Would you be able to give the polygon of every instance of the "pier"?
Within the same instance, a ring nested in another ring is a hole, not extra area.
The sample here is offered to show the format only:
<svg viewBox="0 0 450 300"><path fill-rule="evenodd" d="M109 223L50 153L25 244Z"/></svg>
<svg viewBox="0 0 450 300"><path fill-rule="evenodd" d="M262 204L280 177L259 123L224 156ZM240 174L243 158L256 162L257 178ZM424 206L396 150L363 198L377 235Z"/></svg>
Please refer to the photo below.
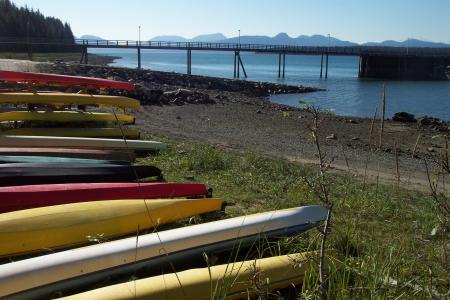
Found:
<svg viewBox="0 0 450 300"><path fill-rule="evenodd" d="M141 58L143 49L154 50L171 50L186 51L187 55L186 64L186 74L192 74L192 51L225 51L234 52L234 77L238 79L242 76L247 77L244 61L241 56L242 52L273 54L278 56L278 77L283 79L286 75L286 55L315 55L322 56L318 76L328 78L329 74L329 56L359 56L359 67L358 74L360 78L418 79L433 80L443 80L448 79L448 69L450 65L450 48L426 48L361 46L339 47L322 47L279 45L247 44L223 43L191 42L136 41L126 40L92 40L78 39L74 42L54 41L4 41L0 38L0 49L10 47L22 49L26 52L32 49L37 52L41 49L47 50L53 47L60 49L70 49L81 53L80 63L88 63L88 48L127 49L136 49L136 57L138 69L142 67Z"/></svg>

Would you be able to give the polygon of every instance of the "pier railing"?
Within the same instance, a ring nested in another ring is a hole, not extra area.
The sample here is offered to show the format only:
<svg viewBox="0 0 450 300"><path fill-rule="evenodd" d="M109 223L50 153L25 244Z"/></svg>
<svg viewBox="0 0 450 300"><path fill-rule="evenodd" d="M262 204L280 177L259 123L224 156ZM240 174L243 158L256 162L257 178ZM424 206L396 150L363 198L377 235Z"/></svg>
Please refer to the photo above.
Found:
<svg viewBox="0 0 450 300"><path fill-rule="evenodd" d="M305 46L283 45L252 44L246 43L221 43L199 42L181 42L159 41L144 41L122 40L94 40L78 39L74 41L80 45L91 47L100 48L104 47L109 48L129 48L156 49L178 49L183 50L187 49L198 50L225 51L237 51L258 52L300 54L317 54L328 53L331 55L350 55L357 56L365 54L376 55L411 56L435 56L450 57L450 48L393 47L377 46L334 46L330 47L324 46Z"/></svg>
<svg viewBox="0 0 450 300"><path fill-rule="evenodd" d="M450 48L404 47L368 46L306 46L240 43L193 42L150 41L122 40L104 40L82 39L51 40L40 38L26 38L0 37L0 44L27 44L40 45L79 46L91 48L131 48L154 49L206 50L217 51L232 51L255 52L279 53L294 54L309 54L314 55L327 53L331 55L349 55L353 56L366 55L411 56L436 57L450 57Z"/></svg>

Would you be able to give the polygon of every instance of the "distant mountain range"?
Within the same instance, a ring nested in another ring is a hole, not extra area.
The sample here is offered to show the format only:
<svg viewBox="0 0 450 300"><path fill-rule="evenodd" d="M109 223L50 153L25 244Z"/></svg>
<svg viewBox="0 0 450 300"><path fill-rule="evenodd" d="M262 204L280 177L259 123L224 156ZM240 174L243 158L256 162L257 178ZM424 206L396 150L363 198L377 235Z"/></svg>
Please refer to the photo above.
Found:
<svg viewBox="0 0 450 300"><path fill-rule="evenodd" d="M102 38L94 35L83 35L79 37L78 38L78 39L93 40L106 40Z"/></svg>
<svg viewBox="0 0 450 300"><path fill-rule="evenodd" d="M439 48L446 47L450 47L450 44L435 42L424 41L416 39L408 39L404 41L398 41L388 40L381 42L369 42L361 44L348 41L341 40L334 37L329 37L321 35L313 35L311 36L301 35L297 37L291 37L285 33L280 33L273 37L265 36L240 36L240 43L258 44L279 45L315 46L355 46L359 45L368 46L380 46L403 47L434 47ZM185 42L212 42L235 43L239 43L239 37L234 37L228 38L220 33L210 34L200 35L190 39L180 36L162 35L153 38L149 41ZM86 39L103 40L102 38L92 35L84 35L79 38Z"/></svg>
<svg viewBox="0 0 450 300"><path fill-rule="evenodd" d="M154 41L158 41L179 42L216 42L224 40L228 39L227 38L227 37L220 33L216 33L214 34L210 34L200 35L190 39L185 38L181 36L172 36L168 35L158 36L151 39L149 40Z"/></svg>

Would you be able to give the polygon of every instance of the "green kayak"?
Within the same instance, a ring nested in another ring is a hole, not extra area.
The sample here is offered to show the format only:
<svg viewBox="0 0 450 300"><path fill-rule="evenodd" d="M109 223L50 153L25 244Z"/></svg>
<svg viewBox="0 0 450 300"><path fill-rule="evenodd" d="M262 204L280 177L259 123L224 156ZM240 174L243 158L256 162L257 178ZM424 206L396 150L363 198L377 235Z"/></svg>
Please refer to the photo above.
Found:
<svg viewBox="0 0 450 300"><path fill-rule="evenodd" d="M78 164L76 163L85 164L103 164L126 165L130 165L130 161L120 160L109 160L91 159L73 158L63 157L41 156L26 156L4 155L0 155L0 164L13 163L71 163Z"/></svg>

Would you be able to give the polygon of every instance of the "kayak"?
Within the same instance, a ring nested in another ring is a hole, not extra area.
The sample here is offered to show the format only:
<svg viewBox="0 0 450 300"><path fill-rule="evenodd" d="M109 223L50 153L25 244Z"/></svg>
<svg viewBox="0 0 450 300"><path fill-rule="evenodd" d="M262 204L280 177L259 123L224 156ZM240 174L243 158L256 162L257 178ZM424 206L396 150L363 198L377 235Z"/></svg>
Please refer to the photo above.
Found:
<svg viewBox="0 0 450 300"><path fill-rule="evenodd" d="M115 139L93 138L65 137L43 136L14 136L0 135L0 145L3 147L54 147L77 148L111 149L113 150L126 149L140 151L153 151L165 149L166 145L160 142L152 141L143 141L139 140L127 141Z"/></svg>
<svg viewBox="0 0 450 300"><path fill-rule="evenodd" d="M112 122L135 123L135 119L134 116L130 115L106 113L94 112L61 111L14 111L10 112L6 112L0 113L0 122L9 121L31 121L67 123L76 122Z"/></svg>
<svg viewBox="0 0 450 300"><path fill-rule="evenodd" d="M214 250L223 250L236 248L262 240L266 240L300 233L316 226L326 218L327 210L320 206L306 206L239 217L179 228L128 238L46 255L0 265L0 297L14 295L13 299L47 298L54 292L77 287L103 280L109 276L132 274L143 267L150 268L157 268L163 264L196 258L200 258Z"/></svg>
<svg viewBox="0 0 450 300"><path fill-rule="evenodd" d="M124 160L107 160L93 159L71 158L64 157L46 156L26 156L14 155L8 156L4 155L0 155L0 164L9 163L64 163L87 164L104 164L127 165L131 165L130 161Z"/></svg>
<svg viewBox="0 0 450 300"><path fill-rule="evenodd" d="M318 256L313 252L300 253L231 263L204 268L194 269L137 280L105 287L58 299L73 300L81 300L88 299L107 300L120 299L125 300L142 299L162 300L173 299L196 300L223 299L248 299L262 292L267 292L303 283L305 273L311 265L313 256ZM259 276L255 281L251 281L258 270ZM255 284L259 284L259 291L255 290Z"/></svg>
<svg viewBox="0 0 450 300"><path fill-rule="evenodd" d="M43 136L66 137L74 137L97 138L113 138L120 139L124 138L131 139L140 139L140 131L136 129L132 128L120 128L116 127L112 128L75 128L71 127L61 128L37 128L33 127L31 128L17 128L0 131L0 135L19 136Z"/></svg>
<svg viewBox="0 0 450 300"><path fill-rule="evenodd" d="M129 90L134 90L137 85L131 83L111 80L96 78L77 76L62 75L56 74L40 73L9 71L0 71L0 81L14 82L17 83L39 84L63 86L91 87L108 89Z"/></svg>
<svg viewBox="0 0 450 300"><path fill-rule="evenodd" d="M75 246L91 242L96 240L107 241L113 238L143 231L192 216L220 210L223 202L219 199L204 198L202 199L164 199L142 200L133 199L77 203L37 208L0 214L0 256L11 256L39 252L48 252L58 248Z"/></svg>
<svg viewBox="0 0 450 300"><path fill-rule="evenodd" d="M115 107L123 109L132 109L136 110L140 109L140 101L131 98L120 96L93 95L87 94L65 93L41 93L43 94L35 93L4 93L0 95L0 103L21 104L32 104L56 106L87 105L105 107Z"/></svg>
<svg viewBox="0 0 450 300"><path fill-rule="evenodd" d="M80 149L68 148L10 148L0 147L0 155L10 155L33 156L38 156L57 157L76 158L97 159L120 160L125 160L131 162L135 160L135 155L134 151L130 150L117 150L119 151L111 150Z"/></svg>
<svg viewBox="0 0 450 300"><path fill-rule="evenodd" d="M0 186L17 186L39 184L66 183L97 182L121 182L134 181L149 177L161 177L161 170L153 166L110 165L106 164L99 165L51 163L44 164L32 163L12 163L10 164L0 164Z"/></svg>
<svg viewBox="0 0 450 300"><path fill-rule="evenodd" d="M156 182L154 183L83 183L61 184L33 185L0 187L0 213L40 207L73 203L107 200L126 199L144 199L165 198L188 197L208 197L210 193L204 184L196 183L174 183Z"/></svg>

